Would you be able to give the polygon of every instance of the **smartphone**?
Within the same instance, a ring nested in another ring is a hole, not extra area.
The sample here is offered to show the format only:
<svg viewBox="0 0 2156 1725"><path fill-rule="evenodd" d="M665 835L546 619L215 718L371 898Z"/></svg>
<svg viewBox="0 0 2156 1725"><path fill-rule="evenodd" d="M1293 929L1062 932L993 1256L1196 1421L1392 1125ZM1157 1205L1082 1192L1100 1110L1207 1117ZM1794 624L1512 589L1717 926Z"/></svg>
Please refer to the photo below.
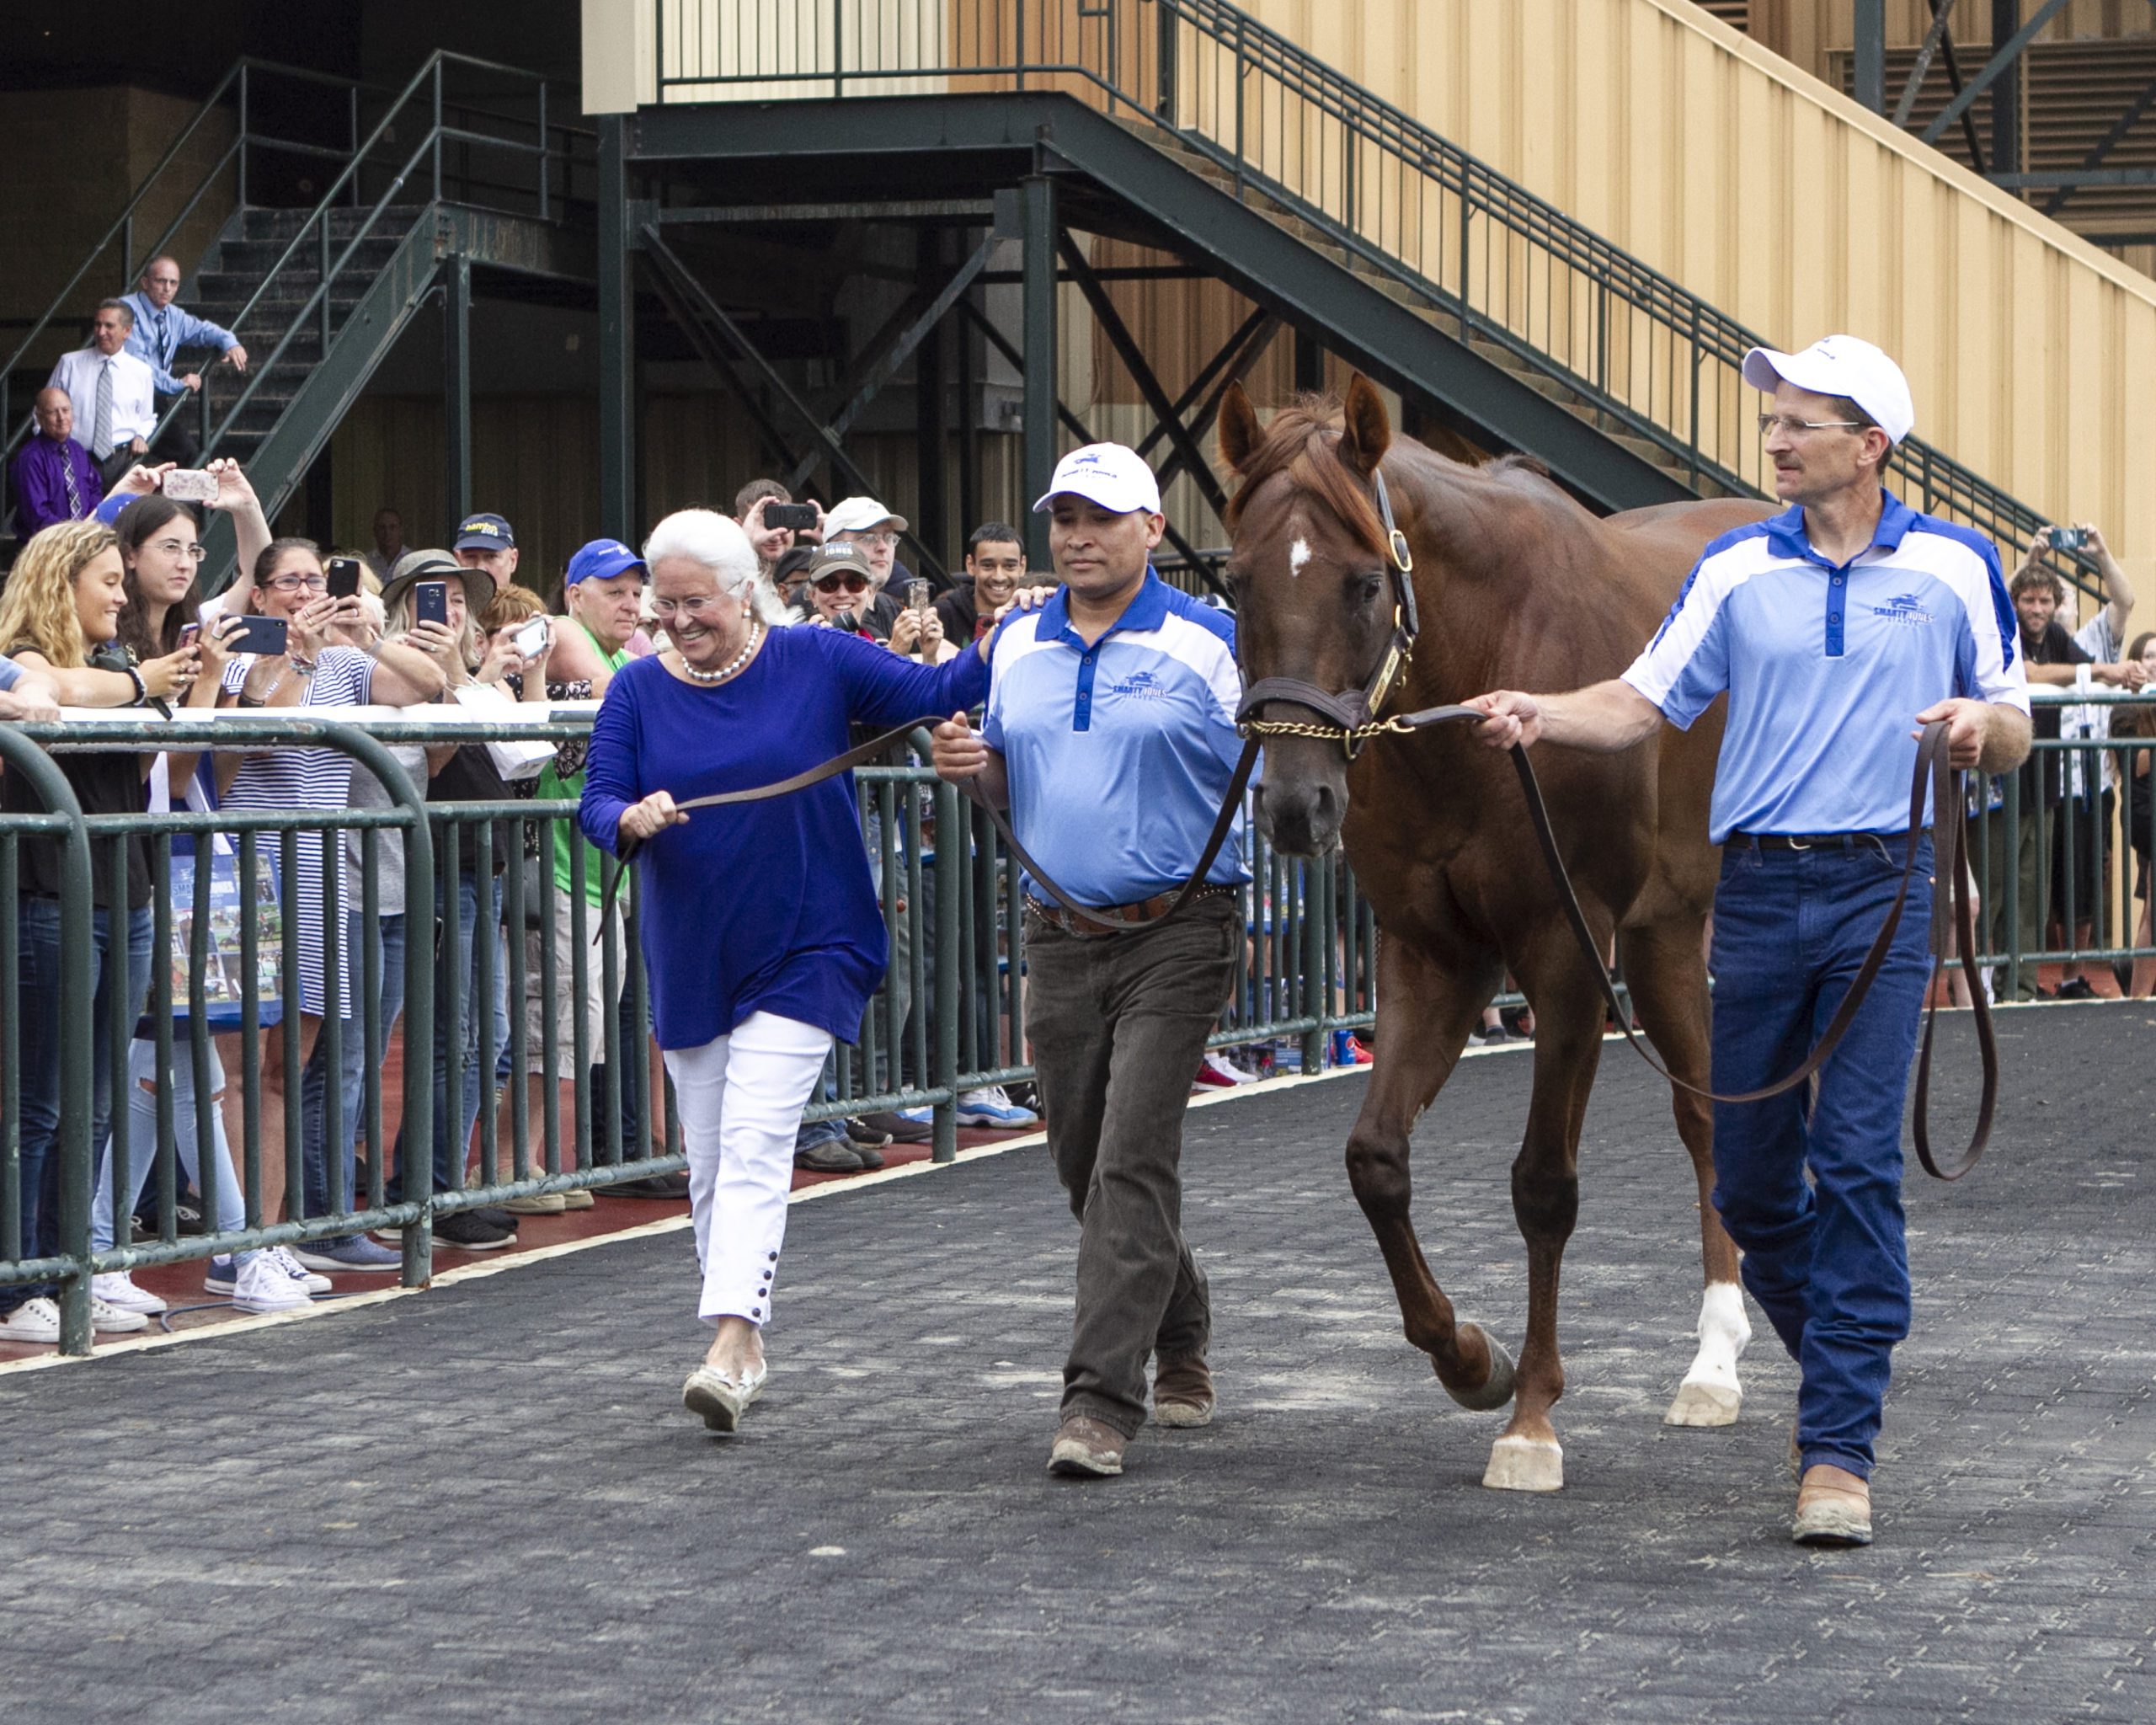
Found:
<svg viewBox="0 0 2156 1725"><path fill-rule="evenodd" d="M831 627L847 633L863 633L861 623L854 612L851 611L841 611L831 618Z"/></svg>
<svg viewBox="0 0 2156 1725"><path fill-rule="evenodd" d="M2046 535L2048 546L2054 550L2080 550L2086 547L2088 537L2087 529L2080 527L2054 527L2048 528Z"/></svg>
<svg viewBox="0 0 2156 1725"><path fill-rule="evenodd" d="M817 508L812 504L782 504L773 501L766 503L763 513L764 525L770 529L813 530L817 525L819 516Z"/></svg>
<svg viewBox="0 0 2156 1725"><path fill-rule="evenodd" d="M355 596L361 590L362 565L360 558L347 557L332 557L328 562L326 568L328 595L334 600Z"/></svg>
<svg viewBox="0 0 2156 1725"><path fill-rule="evenodd" d="M547 620L542 617L534 617L517 631L512 638L512 644L519 654L527 660L546 646L548 637Z"/></svg>
<svg viewBox="0 0 2156 1725"><path fill-rule="evenodd" d="M227 631L221 639L227 650L232 654L281 654L286 650L287 625L285 619L250 613L240 617L238 628Z"/></svg>
<svg viewBox="0 0 2156 1725"><path fill-rule="evenodd" d="M216 499L218 490L217 477L205 470L174 469L164 476L159 489L166 498L177 502L211 503Z"/></svg>
<svg viewBox="0 0 2156 1725"><path fill-rule="evenodd" d="M416 621L437 622L446 625L448 619L448 588L446 581L422 581L414 587L414 614Z"/></svg>
<svg viewBox="0 0 2156 1725"><path fill-rule="evenodd" d="M925 612L932 608L930 581L919 578L908 580L906 601L908 608L918 612Z"/></svg>
<svg viewBox="0 0 2156 1725"><path fill-rule="evenodd" d="M177 649L182 650L195 644L200 633L201 626L199 622L191 622L182 625L177 638Z"/></svg>

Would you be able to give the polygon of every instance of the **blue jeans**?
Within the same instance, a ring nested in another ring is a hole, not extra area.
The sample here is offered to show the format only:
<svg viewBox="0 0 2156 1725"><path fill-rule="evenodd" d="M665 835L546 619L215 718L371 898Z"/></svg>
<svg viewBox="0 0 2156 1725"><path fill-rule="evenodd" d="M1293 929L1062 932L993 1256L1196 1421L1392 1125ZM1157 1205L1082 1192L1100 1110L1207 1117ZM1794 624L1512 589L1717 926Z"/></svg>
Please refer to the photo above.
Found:
<svg viewBox="0 0 2156 1725"><path fill-rule="evenodd" d="M1742 1256L1741 1279L1801 1369L1797 1436L1805 1466L1825 1462L1869 1477L1895 1343L1907 1336L1912 1311L1902 1200L1903 1103L1929 969L1930 841L1927 836L1895 943L1846 1036L1817 1078L1808 1117L1804 1086L1763 1103L1715 1106L1716 1206ZM1734 842L1726 849L1714 911L1713 1087L1724 1092L1760 1087L1798 1065L1833 1016L1892 901L1900 873L1900 842L1887 846L1769 852Z"/></svg>
<svg viewBox="0 0 2156 1725"><path fill-rule="evenodd" d="M340 1106L339 1140L333 1167L328 1141L328 1041L326 1024L318 1031L302 1073L302 1210L294 1213L309 1218L350 1211L354 1206L354 1144L359 1097L366 1065L365 1021L357 1009L353 1017L340 1018L338 1085ZM363 1008L363 920L357 911L347 912L339 961L344 973L344 999L355 1009ZM296 1010L296 999L287 999L285 1011ZM324 1243L338 1243L349 1236Z"/></svg>
<svg viewBox="0 0 2156 1725"><path fill-rule="evenodd" d="M403 1010L405 989L405 916L385 914L378 918L378 934L381 953L381 992L374 1004L379 1014L381 1039L385 1051ZM367 1057L363 1035L355 1034L344 1048L344 1092L348 1135L355 1151L365 1130L364 1090ZM356 947L362 936L358 920L355 917L353 938ZM370 1146L370 1157L379 1162L382 1146Z"/></svg>
<svg viewBox="0 0 2156 1725"><path fill-rule="evenodd" d="M457 881L457 911L453 930L446 912L445 884L437 880L438 938L435 1014L433 1107L433 1190L439 1192L461 1189L466 1152L488 1081L479 1066L481 1017L494 1013L492 991L483 1000L478 997L475 935L480 919L481 882L467 873ZM455 1122L450 1119L447 1081L450 1038L453 1030L462 1049L462 1065L458 1114ZM395 1170L384 1186L388 1202L403 1201L406 1167L403 1132L400 1129L394 1151ZM443 964L455 964L458 993L457 1023L451 1025ZM494 878L487 888L495 921L499 922L499 880Z"/></svg>
<svg viewBox="0 0 2156 1725"><path fill-rule="evenodd" d="M58 900L26 894L19 898L19 1030L20 1240L23 1257L55 1256L61 1248L59 1230L60 1156L56 1143L61 1106L61 916ZM149 991L153 927L151 910L125 911L127 960L124 976L109 959L112 943L108 911L93 911L91 939L93 1108L90 1140L93 1166L103 1159L109 1132L113 1103L109 1074L110 991L116 985L127 991L125 1017L131 1025L138 1018ZM54 1297L57 1285L48 1281L0 1287L0 1315L14 1310L33 1297Z"/></svg>
<svg viewBox="0 0 2156 1725"><path fill-rule="evenodd" d="M205 1227L211 1234L244 1226L244 1197L233 1166L220 1100L213 1100L206 1139L197 1130L193 1055L184 1020L177 1023L169 1081L172 1091L176 1153L179 1170L195 1183L202 1197ZM115 1244L116 1214L135 1209L149 1189L157 1167L158 1098L154 1087L160 1082L155 1041L138 1036L131 1045L131 1083L125 1116L129 1162L127 1194L115 1194L118 1156L109 1153L100 1168L93 1200L92 1246L101 1252ZM213 1044L208 1052L212 1098L221 1099L227 1077ZM243 1264L256 1255L250 1250L232 1254Z"/></svg>

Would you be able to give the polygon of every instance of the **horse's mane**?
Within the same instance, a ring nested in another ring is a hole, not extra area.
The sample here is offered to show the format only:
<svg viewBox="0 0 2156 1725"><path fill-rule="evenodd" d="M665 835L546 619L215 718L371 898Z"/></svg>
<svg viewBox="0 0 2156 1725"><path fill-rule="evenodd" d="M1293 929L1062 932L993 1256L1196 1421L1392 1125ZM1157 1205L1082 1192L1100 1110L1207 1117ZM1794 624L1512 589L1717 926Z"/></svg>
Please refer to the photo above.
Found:
<svg viewBox="0 0 2156 1725"><path fill-rule="evenodd" d="M1284 473L1297 488L1316 494L1368 551L1382 556L1385 543L1374 506L1361 483L1337 455L1343 411L1339 398L1332 395L1305 393L1277 412L1266 430L1265 441L1240 469L1243 483L1229 503L1226 524L1232 531L1239 520L1244 502L1269 479Z"/></svg>

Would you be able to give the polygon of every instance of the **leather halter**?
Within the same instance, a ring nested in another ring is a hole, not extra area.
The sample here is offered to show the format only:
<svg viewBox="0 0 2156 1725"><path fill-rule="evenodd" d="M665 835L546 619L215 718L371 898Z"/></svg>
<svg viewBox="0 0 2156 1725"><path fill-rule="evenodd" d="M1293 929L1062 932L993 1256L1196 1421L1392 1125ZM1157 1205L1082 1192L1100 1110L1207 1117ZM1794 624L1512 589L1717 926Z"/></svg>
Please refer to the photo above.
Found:
<svg viewBox="0 0 2156 1725"><path fill-rule="evenodd" d="M1382 471L1372 470L1375 504L1385 538L1395 601L1392 632L1376 669L1361 688L1332 693L1299 678L1267 677L1248 685L1237 711L1237 725L1246 736L1297 735L1339 739L1348 760L1354 760L1369 738L1400 727L1381 717L1387 699L1409 662L1419 628L1411 550L1405 536L1397 527ZM1321 725L1260 718L1262 707L1275 702L1302 707L1326 720Z"/></svg>

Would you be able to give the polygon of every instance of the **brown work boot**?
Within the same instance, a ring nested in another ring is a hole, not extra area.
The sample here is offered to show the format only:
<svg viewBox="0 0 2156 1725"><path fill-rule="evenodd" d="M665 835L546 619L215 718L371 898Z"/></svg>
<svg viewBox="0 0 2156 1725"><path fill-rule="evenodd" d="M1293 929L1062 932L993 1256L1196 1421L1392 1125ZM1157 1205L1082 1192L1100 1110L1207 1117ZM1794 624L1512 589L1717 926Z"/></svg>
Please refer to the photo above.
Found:
<svg viewBox="0 0 2156 1725"><path fill-rule="evenodd" d="M1113 1428L1090 1416L1074 1414L1065 1416L1055 1435L1049 1463L1049 1472L1065 1477L1097 1477L1119 1475L1123 1469L1123 1458L1128 1440Z"/></svg>
<svg viewBox="0 0 2156 1725"><path fill-rule="evenodd" d="M1153 1391L1153 1419L1157 1424L1172 1428L1198 1428L1209 1424L1214 1414L1216 1402L1214 1388L1208 1365L1201 1355L1158 1362Z"/></svg>
<svg viewBox="0 0 2156 1725"><path fill-rule="evenodd" d="M1873 1541L1869 1490L1867 1480L1842 1468L1822 1463L1806 1467L1800 1487L1791 1536L1796 1543L1828 1546L1863 1546Z"/></svg>

